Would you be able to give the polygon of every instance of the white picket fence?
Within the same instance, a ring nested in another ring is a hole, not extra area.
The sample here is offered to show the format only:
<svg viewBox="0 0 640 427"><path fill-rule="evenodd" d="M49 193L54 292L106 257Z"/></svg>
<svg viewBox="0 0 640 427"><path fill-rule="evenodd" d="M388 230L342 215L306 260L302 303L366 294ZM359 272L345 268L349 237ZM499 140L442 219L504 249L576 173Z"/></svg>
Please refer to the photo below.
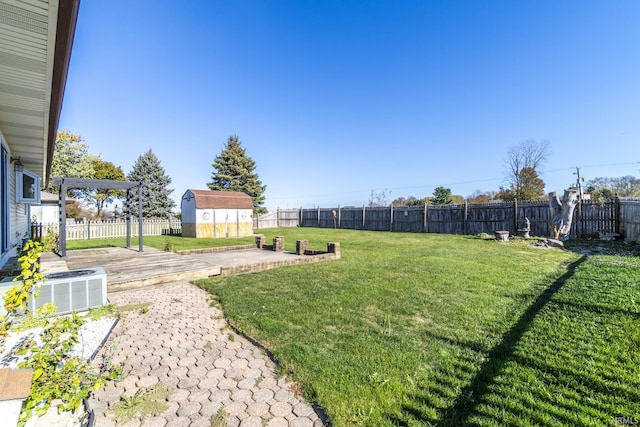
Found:
<svg viewBox="0 0 640 427"><path fill-rule="evenodd" d="M66 224L66 240L81 240L126 237L126 220L99 221L89 221L77 222L74 220L68 220ZM145 219L142 223L142 232L143 236L165 235L177 235L181 234L181 222L177 220L151 219ZM55 233L59 233L59 223L32 223L32 236L37 237L47 234L49 230ZM138 237L139 225L137 218L130 223L131 237Z"/></svg>

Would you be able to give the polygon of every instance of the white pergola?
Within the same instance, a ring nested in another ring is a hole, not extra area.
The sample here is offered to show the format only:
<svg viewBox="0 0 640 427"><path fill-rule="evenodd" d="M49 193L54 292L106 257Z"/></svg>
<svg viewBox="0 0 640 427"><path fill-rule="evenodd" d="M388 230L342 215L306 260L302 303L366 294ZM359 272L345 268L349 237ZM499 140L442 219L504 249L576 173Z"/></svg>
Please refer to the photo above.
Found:
<svg viewBox="0 0 640 427"><path fill-rule="evenodd" d="M126 248L130 248L131 226L131 217L130 206L132 198L132 190L137 187L138 207L138 228L139 252L143 252L142 219L142 192L143 182L108 180L71 178L61 178L57 177L52 179L52 184L59 187L59 197L58 202L60 223L59 221L60 255L62 259L66 259L66 194L69 189L90 188L126 190L125 208L126 228Z"/></svg>

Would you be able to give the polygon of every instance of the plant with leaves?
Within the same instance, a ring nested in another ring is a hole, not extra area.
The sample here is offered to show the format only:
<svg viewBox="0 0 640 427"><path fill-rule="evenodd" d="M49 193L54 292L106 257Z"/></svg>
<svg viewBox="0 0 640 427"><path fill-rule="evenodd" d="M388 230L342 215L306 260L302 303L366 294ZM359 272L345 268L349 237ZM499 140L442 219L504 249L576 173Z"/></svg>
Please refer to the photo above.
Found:
<svg viewBox="0 0 640 427"><path fill-rule="evenodd" d="M139 182L143 182L142 209L142 213L145 218L165 218L171 216L172 210L175 206L175 202L169 197L174 190L167 187L171 182L171 178L167 175L158 158L151 149L138 157L127 177L129 181ZM133 212L137 211L137 201L132 203Z"/></svg>
<svg viewBox="0 0 640 427"><path fill-rule="evenodd" d="M39 272L39 259L43 251L43 245L30 239L22 249L22 254L18 260L22 269L20 275L13 280L19 282L4 294L3 301L7 313L0 317L0 343L11 327L23 329L38 326L43 328L41 343L37 345L33 339L24 340L13 348L8 358L23 356L24 360L18 364L18 368L28 368L33 370L32 382L29 397L25 400L19 418L18 426L22 426L34 415L42 415L47 412L53 400L61 399L60 408L64 410L76 410L90 393L102 387L110 377L97 371L86 361L67 355L78 339L78 330L84 322L75 312L70 316L52 316L56 311L54 303L45 304L34 313L27 309L28 302L32 295L38 299L39 288L44 282L44 275ZM21 322L16 326L12 323L19 317Z"/></svg>
<svg viewBox="0 0 640 427"><path fill-rule="evenodd" d="M621 197L640 197L640 179L630 175L625 176L611 178L607 177L597 177L587 182L586 187L592 198L596 200L613 200L616 196Z"/></svg>
<svg viewBox="0 0 640 427"><path fill-rule="evenodd" d="M539 200L545 197L545 186L544 181L540 179L534 168L523 168L519 174L519 180L520 184L519 191L513 188L507 189L501 188L496 197L501 200L505 201L522 200Z"/></svg>
<svg viewBox="0 0 640 427"><path fill-rule="evenodd" d="M212 190L235 191L244 192L252 198L253 202L253 210L255 214L266 213L266 208L262 206L265 199L264 194L266 187L261 182L255 170L256 166L255 161L247 155L237 136L231 135L228 139L222 151L214 160L212 165L214 169L212 176L212 182L207 184L208 188Z"/></svg>
<svg viewBox="0 0 640 427"><path fill-rule="evenodd" d="M539 178L540 170L545 164L550 153L550 146L547 141L539 142L535 140L526 140L519 144L511 147L508 152L505 161L510 186L507 191L502 188L500 192L507 198L499 197L503 200L535 200L541 198L544 194L544 182ZM542 189L540 192L540 185L542 185Z"/></svg>
<svg viewBox="0 0 640 427"><path fill-rule="evenodd" d="M452 204L453 202L452 196L452 192L450 188L446 188L442 186L439 186L434 189L433 196L430 201L434 204L442 205L447 204Z"/></svg>
<svg viewBox="0 0 640 427"><path fill-rule="evenodd" d="M57 132L56 141L51 168L51 177L90 178L94 178L93 161L99 157L89 153L89 149L84 139L81 135L73 133L67 130L61 130ZM52 185L48 185L45 190L54 193L58 192L58 188Z"/></svg>
<svg viewBox="0 0 640 427"><path fill-rule="evenodd" d="M97 211L95 216L100 217L103 210L109 204L122 197L124 193L122 190L112 189L88 188L76 190L77 196L83 198L87 204L95 205ZM126 181L126 177L121 167L117 166L110 162L105 161L99 158L94 158L92 165L94 172L93 179L104 180Z"/></svg>
<svg viewBox="0 0 640 427"><path fill-rule="evenodd" d="M21 267L21 274L12 280L18 284L7 290L3 298L3 303L6 314L0 317L0 338L5 337L15 318L26 309L32 294L38 297L39 289L42 285L44 281L44 274L39 271L39 259L43 251L43 244L32 240L28 240L22 249L21 256L17 259Z"/></svg>

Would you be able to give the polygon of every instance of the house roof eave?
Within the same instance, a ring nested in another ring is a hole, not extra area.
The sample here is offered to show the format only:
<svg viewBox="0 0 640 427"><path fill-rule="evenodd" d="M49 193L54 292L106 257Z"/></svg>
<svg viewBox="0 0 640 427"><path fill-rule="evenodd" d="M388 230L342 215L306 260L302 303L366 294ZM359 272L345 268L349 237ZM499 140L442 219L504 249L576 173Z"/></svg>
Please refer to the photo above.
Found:
<svg viewBox="0 0 640 427"><path fill-rule="evenodd" d="M60 0L59 3L53 72L49 122L47 138L47 151L44 180L45 186L49 182L56 140L57 129L61 112L66 84L77 20L79 10L80 0Z"/></svg>

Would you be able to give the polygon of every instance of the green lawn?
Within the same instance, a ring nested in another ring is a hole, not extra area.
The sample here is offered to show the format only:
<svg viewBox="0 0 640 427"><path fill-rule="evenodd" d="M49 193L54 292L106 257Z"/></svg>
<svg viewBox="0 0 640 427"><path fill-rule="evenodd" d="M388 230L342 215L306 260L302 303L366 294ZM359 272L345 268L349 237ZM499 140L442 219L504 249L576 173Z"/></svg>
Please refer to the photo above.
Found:
<svg viewBox="0 0 640 427"><path fill-rule="evenodd" d="M143 244L164 251L168 241L173 251L236 245L250 244L255 242L255 237L233 238L189 238L177 236L145 236L143 239ZM109 247L124 247L126 243L126 238L116 238L114 239L103 239L73 240L67 241L67 250L86 249ZM137 248L138 244L138 237L132 237L130 243L132 247Z"/></svg>
<svg viewBox="0 0 640 427"><path fill-rule="evenodd" d="M535 249L522 240L503 244L467 236L373 232L346 230L299 228L263 230L268 242L276 235L285 236L287 250L295 249L295 239L308 239L312 249L323 249L328 241L341 242L342 260L280 268L259 273L213 278L198 282L218 298L230 320L237 328L266 345L281 363L283 370L299 382L307 398L322 405L336 426L511 425L616 425L616 417L640 417L640 258L636 255L606 255L582 256L572 252Z"/></svg>

